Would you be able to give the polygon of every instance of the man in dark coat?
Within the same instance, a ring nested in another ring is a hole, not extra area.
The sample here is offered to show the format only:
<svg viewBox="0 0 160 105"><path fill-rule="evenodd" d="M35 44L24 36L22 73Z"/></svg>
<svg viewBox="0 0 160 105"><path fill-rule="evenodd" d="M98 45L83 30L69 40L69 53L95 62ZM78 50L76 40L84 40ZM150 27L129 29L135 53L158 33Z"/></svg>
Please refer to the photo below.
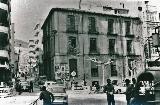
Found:
<svg viewBox="0 0 160 105"><path fill-rule="evenodd" d="M111 83L111 80L109 79L107 79L107 85L104 86L104 90L103 90L107 95L107 97L108 105L112 105L110 104L115 105L114 94L114 87Z"/></svg>
<svg viewBox="0 0 160 105"><path fill-rule="evenodd" d="M34 82L30 81L30 92L33 92L33 83Z"/></svg>
<svg viewBox="0 0 160 105"><path fill-rule="evenodd" d="M133 88L132 84L131 86L130 84L130 80L128 79L125 80L126 86L126 95L127 105L130 105L130 101L132 96Z"/></svg>
<svg viewBox="0 0 160 105"><path fill-rule="evenodd" d="M54 97L52 93L48 91L47 91L45 86L42 87L42 92L40 94L40 100L44 99L43 100L43 105L52 105L53 100L54 102Z"/></svg>

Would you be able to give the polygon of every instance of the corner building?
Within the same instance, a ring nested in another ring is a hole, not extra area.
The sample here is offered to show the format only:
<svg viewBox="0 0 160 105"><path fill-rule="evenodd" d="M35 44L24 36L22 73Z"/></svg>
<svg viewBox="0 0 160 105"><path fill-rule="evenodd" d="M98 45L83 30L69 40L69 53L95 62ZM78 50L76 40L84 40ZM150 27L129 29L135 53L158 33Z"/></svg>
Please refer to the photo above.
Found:
<svg viewBox="0 0 160 105"><path fill-rule="evenodd" d="M71 82L73 78L70 74L75 70L76 74L74 78L76 82L80 83L81 82L86 81L88 85L92 86L96 82L102 85L104 76L105 84L108 77L116 83L122 83L126 78L130 79L134 77L143 69L143 65L142 60L143 52L141 49L141 44L139 38L142 37L142 25L141 20L137 17L122 16L97 12L93 12L91 11L74 9L66 8L53 8L50 12L42 26L43 34L43 47L44 53L43 57L44 69L44 73L50 81L51 80L66 79L66 81ZM104 73L103 68L101 64L98 64L92 61L97 60L103 62L108 62L110 59L114 62L109 64L104 67ZM69 74L67 75L60 75L64 72Z"/></svg>
<svg viewBox="0 0 160 105"><path fill-rule="evenodd" d="M11 72L9 64L10 60L10 53L11 53L9 41L11 37L10 32L10 26L11 22L10 15L11 9L10 0L0 0L0 82L9 82L7 81L11 80Z"/></svg>

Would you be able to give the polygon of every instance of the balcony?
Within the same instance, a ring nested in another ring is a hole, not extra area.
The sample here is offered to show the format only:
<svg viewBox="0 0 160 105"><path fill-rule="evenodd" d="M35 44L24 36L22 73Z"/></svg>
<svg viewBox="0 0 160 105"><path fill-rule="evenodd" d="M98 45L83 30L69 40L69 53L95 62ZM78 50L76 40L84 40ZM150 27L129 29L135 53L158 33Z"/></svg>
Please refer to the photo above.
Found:
<svg viewBox="0 0 160 105"><path fill-rule="evenodd" d="M9 56L8 51L4 50L0 50L0 57L8 58L9 60Z"/></svg>
<svg viewBox="0 0 160 105"><path fill-rule="evenodd" d="M112 33L108 32L107 35L110 36L117 37L119 35L116 33Z"/></svg>
<svg viewBox="0 0 160 105"><path fill-rule="evenodd" d="M130 38L134 38L136 36L133 34L126 34L125 37Z"/></svg>
<svg viewBox="0 0 160 105"><path fill-rule="evenodd" d="M0 2L0 10L4 10L8 11L8 5Z"/></svg>
<svg viewBox="0 0 160 105"><path fill-rule="evenodd" d="M8 34L8 27L2 26L0 26L0 33L3 33Z"/></svg>
<svg viewBox="0 0 160 105"><path fill-rule="evenodd" d="M69 47L67 53L70 55L77 55L78 54L78 50L79 49L75 48L70 47L70 49Z"/></svg>
<svg viewBox="0 0 160 105"><path fill-rule="evenodd" d="M90 27L88 31L88 34L97 34L98 35L99 34L98 29L98 27Z"/></svg>
<svg viewBox="0 0 160 105"><path fill-rule="evenodd" d="M78 33L78 25L74 26L76 27L72 26L67 26L66 32L69 33Z"/></svg>

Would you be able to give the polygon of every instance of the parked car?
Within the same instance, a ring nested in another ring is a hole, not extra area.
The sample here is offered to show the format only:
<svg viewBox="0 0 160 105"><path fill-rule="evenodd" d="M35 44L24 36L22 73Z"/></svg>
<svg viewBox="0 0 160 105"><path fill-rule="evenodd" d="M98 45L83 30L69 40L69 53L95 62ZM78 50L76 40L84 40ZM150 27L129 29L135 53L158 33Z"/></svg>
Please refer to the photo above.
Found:
<svg viewBox="0 0 160 105"><path fill-rule="evenodd" d="M30 90L30 86L29 81L22 81L20 82L21 84L21 89L22 91L26 91L29 92Z"/></svg>
<svg viewBox="0 0 160 105"><path fill-rule="evenodd" d="M114 84L115 93L120 94L124 94L126 91L126 85L122 83L123 84L115 85Z"/></svg>
<svg viewBox="0 0 160 105"><path fill-rule="evenodd" d="M38 79L38 84L41 91L42 89L42 88L47 80L46 76L40 76Z"/></svg>
<svg viewBox="0 0 160 105"><path fill-rule="evenodd" d="M65 87L63 86L61 86L57 84L53 84L53 85L48 86L50 85L47 86L47 90L51 92L54 96L55 99L53 103L51 104L54 105L68 105L68 96L65 90Z"/></svg>
<svg viewBox="0 0 160 105"><path fill-rule="evenodd" d="M56 82L52 81L45 81L44 86L46 86L46 88L48 88L54 86L55 86Z"/></svg>

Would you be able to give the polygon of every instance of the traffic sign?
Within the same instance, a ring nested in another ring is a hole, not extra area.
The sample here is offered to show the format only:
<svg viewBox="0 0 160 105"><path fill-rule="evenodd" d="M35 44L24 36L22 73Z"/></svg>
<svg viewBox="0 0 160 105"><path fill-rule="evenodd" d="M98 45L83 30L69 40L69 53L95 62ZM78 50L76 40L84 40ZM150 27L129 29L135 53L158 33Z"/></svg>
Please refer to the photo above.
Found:
<svg viewBox="0 0 160 105"><path fill-rule="evenodd" d="M76 72L74 71L73 70L71 74L73 77L76 76Z"/></svg>

